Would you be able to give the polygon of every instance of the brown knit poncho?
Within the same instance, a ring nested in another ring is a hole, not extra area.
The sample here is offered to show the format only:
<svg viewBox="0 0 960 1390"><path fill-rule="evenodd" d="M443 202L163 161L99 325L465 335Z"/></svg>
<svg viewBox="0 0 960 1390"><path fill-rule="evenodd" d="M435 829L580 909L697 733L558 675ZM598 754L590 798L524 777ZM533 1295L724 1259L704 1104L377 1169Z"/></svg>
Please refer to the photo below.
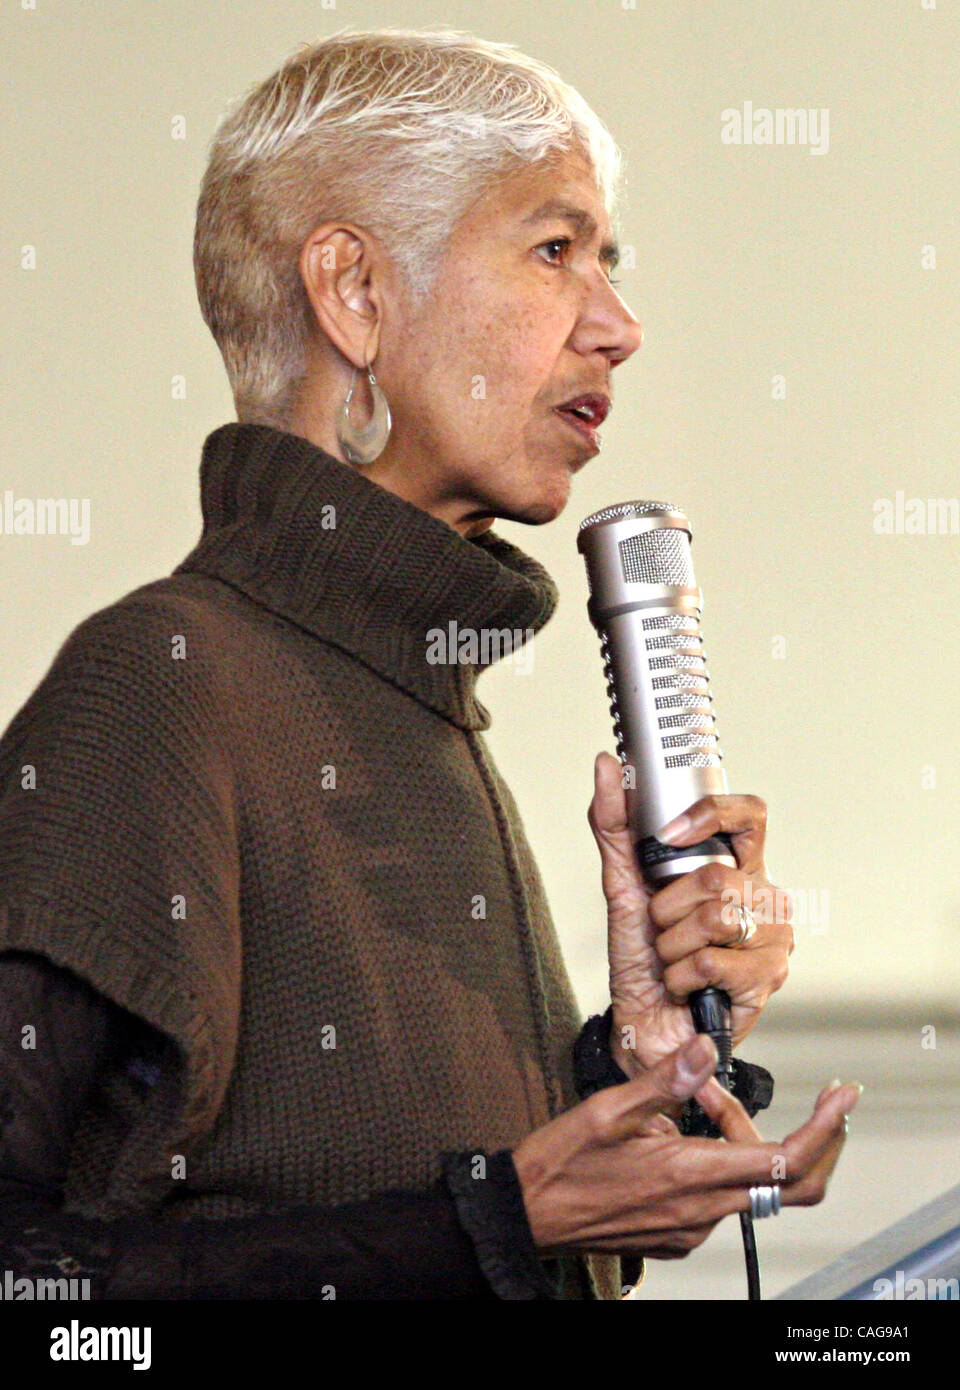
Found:
<svg viewBox="0 0 960 1390"><path fill-rule="evenodd" d="M475 694L478 665L427 660L431 629L538 631L554 612L557 588L539 564L491 531L471 541L298 436L234 422L206 439L202 465L203 539L177 570L90 617L74 631L0 745L0 947L37 951L76 972L102 993L167 1035L179 1059L145 1100L122 1071L108 1076L82 1119L66 1188L70 1208L103 1219L159 1209L175 1217L236 1215L303 1203L331 1204L434 1181L443 1150L507 1148L575 1101L570 1052L581 1024L540 881L514 802L482 738L491 718ZM595 1276L616 1286L615 1261L589 1260Z"/></svg>

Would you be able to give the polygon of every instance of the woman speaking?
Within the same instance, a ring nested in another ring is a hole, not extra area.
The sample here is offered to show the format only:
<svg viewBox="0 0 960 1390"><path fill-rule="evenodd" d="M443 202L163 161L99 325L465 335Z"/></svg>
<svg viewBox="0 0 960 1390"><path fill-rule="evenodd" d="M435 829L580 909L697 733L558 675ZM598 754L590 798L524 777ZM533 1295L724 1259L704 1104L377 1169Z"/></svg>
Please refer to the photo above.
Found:
<svg viewBox="0 0 960 1390"><path fill-rule="evenodd" d="M738 1061L733 1096L714 1081L714 1043L693 1034L686 997L710 983L730 993L736 1043L786 976L792 930L774 915L764 861L764 805L757 797L717 796L696 804L679 844L729 832L739 868L712 865L649 896L634 865L617 759L599 754L589 818L600 852L609 928L611 1008L582 1026L517 808L482 737L491 721L475 690L491 634L509 633L517 650L551 618L558 592L541 565L489 529L497 518L542 526L564 510L574 474L597 454L614 370L641 346L642 328L616 291L610 223L619 157L608 132L582 99L550 69L509 47L450 32L346 32L300 50L229 112L215 136L196 211L195 266L200 305L225 362L238 416L205 439L201 464L202 538L178 569L92 615L72 632L0 744L0 1252L16 1277L86 1277L93 1298L617 1298L643 1258L683 1256L778 1173L783 1204L821 1201L859 1089L825 1088L809 1121L779 1144L763 1143L750 1118L770 1100L770 1076ZM721 896L749 888L756 910L749 934L727 923ZM458 637L438 657L437 631Z"/></svg>

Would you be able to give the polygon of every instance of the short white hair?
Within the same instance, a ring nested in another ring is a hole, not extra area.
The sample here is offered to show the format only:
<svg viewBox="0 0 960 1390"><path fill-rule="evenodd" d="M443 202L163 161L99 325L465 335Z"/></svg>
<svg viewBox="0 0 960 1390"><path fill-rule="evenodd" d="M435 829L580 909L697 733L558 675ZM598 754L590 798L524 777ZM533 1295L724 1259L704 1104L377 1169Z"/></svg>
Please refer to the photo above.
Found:
<svg viewBox="0 0 960 1390"><path fill-rule="evenodd" d="M396 264L412 311L430 292L456 222L494 178L556 152L580 151L592 167L608 216L614 211L622 157L611 135L583 98L548 66L503 43L488 42L460 31L381 30L342 31L318 43L301 45L273 75L247 92L223 117L214 135L198 201L194 242L194 266L201 311L222 353L239 420L289 428L316 323L299 271L300 250L312 230L326 220L346 219L376 234Z"/></svg>

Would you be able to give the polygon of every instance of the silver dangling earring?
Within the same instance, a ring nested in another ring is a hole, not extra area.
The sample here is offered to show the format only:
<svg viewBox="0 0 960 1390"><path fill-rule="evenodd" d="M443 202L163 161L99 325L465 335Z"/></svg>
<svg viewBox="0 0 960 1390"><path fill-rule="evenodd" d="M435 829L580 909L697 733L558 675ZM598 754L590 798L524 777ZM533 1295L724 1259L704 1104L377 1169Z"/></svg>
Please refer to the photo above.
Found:
<svg viewBox="0 0 960 1390"><path fill-rule="evenodd" d="M356 426L350 417L350 405L359 368L355 368L347 394L338 416L337 429L337 438L343 453L350 463L361 466L369 465L382 453L388 441L392 426L392 420L388 402L369 364L366 369L373 402L373 409L369 420L365 425Z"/></svg>

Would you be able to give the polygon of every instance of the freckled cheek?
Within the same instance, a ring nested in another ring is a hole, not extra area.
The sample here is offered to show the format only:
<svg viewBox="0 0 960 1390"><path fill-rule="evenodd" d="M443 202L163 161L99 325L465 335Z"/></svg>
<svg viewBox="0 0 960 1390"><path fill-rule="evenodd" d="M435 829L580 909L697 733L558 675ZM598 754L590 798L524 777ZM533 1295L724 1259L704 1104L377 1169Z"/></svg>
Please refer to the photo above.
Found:
<svg viewBox="0 0 960 1390"><path fill-rule="evenodd" d="M573 320L568 312L559 312L556 303L532 307L515 318L511 340L511 356L516 360L521 360L531 364L548 364L548 370L552 367L571 333Z"/></svg>
<svg viewBox="0 0 960 1390"><path fill-rule="evenodd" d="M554 332L552 324L533 314L507 317L506 313L500 317L488 317L476 324L462 350L462 361L471 366L471 375L482 375L486 384L487 399L495 397L506 405L513 402L522 407L530 402L545 386L556 369L557 356L566 336L561 324Z"/></svg>

